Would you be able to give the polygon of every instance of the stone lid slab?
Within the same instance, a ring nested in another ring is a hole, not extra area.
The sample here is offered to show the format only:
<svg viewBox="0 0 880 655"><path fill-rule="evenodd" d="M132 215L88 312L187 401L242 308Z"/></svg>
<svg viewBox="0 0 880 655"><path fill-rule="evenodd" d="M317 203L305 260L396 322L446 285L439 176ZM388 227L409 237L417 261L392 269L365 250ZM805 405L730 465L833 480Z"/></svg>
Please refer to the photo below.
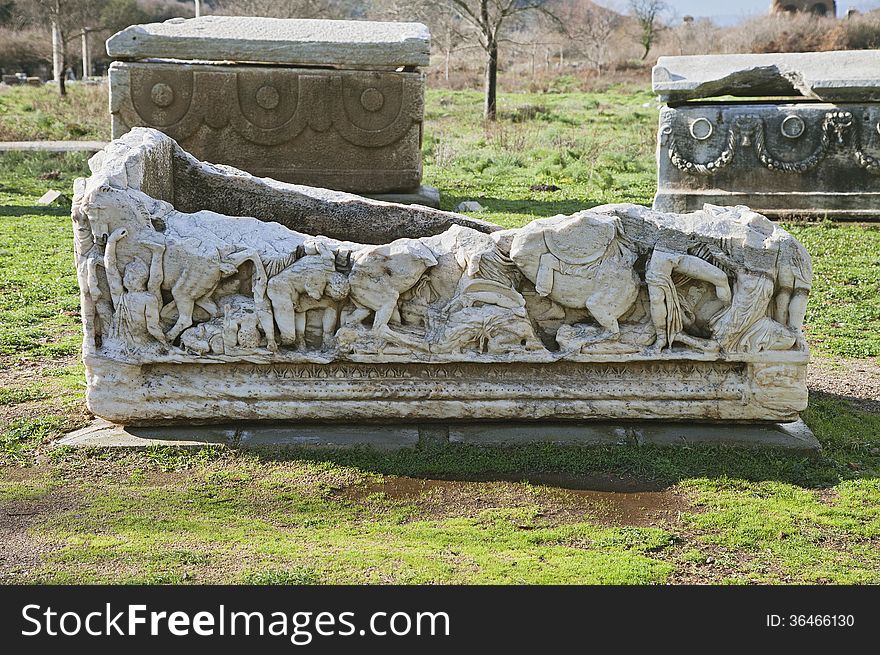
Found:
<svg viewBox="0 0 880 655"><path fill-rule="evenodd" d="M205 16L191 19L176 18L165 22L130 26L109 38L106 44L108 56L120 59L166 59L297 65L347 66L377 68L428 65L430 50L430 36L427 27L420 23L267 18L263 17Z"/></svg>
<svg viewBox="0 0 880 655"><path fill-rule="evenodd" d="M660 57L653 70L652 81L653 90L665 101L682 101L728 95L754 97L797 96L826 101L875 101L880 99L880 49L851 51L684 56Z"/></svg>

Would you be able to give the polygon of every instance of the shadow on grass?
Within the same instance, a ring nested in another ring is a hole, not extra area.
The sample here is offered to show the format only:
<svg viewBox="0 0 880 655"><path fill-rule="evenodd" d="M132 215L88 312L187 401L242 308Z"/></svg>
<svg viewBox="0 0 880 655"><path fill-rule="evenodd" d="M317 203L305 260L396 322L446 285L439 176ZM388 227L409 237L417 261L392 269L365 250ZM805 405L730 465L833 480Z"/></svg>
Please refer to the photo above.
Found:
<svg viewBox="0 0 880 655"><path fill-rule="evenodd" d="M651 445L566 446L546 443L507 447L492 447L453 443L422 441L417 446L395 450L384 450L363 446L341 448L289 447L255 447L232 451L234 457L254 458L262 462L298 460L329 463L384 475L460 481L521 481L569 489L605 491L653 491L690 478L728 478L752 481L780 481L808 488L829 487L849 479L878 477L880 470L880 413L861 411L845 400L824 394L811 394L810 406L802 415L824 448L818 453L764 447L754 448L709 444L665 446ZM173 468L189 460L229 457L230 450L219 446L195 449L151 447L151 458L158 462L165 461ZM93 452L107 454L104 448Z"/></svg>
<svg viewBox="0 0 880 655"><path fill-rule="evenodd" d="M18 217L32 215L46 215L63 216L70 215L71 210L70 207L53 207L32 205L28 206L0 206L0 217Z"/></svg>

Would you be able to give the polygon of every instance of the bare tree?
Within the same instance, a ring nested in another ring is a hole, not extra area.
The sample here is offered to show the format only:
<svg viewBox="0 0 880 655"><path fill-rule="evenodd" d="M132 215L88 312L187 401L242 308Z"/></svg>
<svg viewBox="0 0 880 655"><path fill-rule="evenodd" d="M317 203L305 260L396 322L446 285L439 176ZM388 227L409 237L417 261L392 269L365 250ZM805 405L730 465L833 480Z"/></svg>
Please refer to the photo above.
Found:
<svg viewBox="0 0 880 655"><path fill-rule="evenodd" d="M51 31L53 75L62 96L66 96L66 89L65 80L68 61L67 56L67 46L69 42L80 38L83 31L88 25L89 21L100 14L107 0L49 0L45 2L31 2L30 10L35 12L35 23L38 23L40 14L44 19L48 17Z"/></svg>
<svg viewBox="0 0 880 655"><path fill-rule="evenodd" d="M551 18L556 18L548 7L550 0L439 0L452 8L476 33L479 44L485 53L484 100L484 118L491 121L496 120L497 110L497 80L499 44L507 39L506 34L524 14L531 12L539 12Z"/></svg>
<svg viewBox="0 0 880 655"><path fill-rule="evenodd" d="M600 74L608 59L612 35L616 32L623 22L623 17L618 13L590 2L577 2L567 5L559 16L565 27L566 34L572 44L590 66Z"/></svg>
<svg viewBox="0 0 880 655"><path fill-rule="evenodd" d="M640 44L644 49L641 59L645 61L663 26L661 20L662 14L669 9L667 4L661 0L629 0L629 10L638 23L639 31L638 39Z"/></svg>
<svg viewBox="0 0 880 655"><path fill-rule="evenodd" d="M280 18L348 18L354 13L354 3L341 0L219 0L216 4L215 13L246 16L262 16Z"/></svg>

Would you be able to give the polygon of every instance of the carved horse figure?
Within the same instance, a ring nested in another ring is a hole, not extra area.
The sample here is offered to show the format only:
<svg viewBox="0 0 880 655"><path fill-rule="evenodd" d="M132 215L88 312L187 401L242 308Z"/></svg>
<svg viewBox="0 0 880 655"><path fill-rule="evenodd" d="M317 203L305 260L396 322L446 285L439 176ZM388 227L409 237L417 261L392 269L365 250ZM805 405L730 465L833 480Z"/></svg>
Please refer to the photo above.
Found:
<svg viewBox="0 0 880 655"><path fill-rule="evenodd" d="M93 188L84 196L80 211L87 217L96 244L102 248L111 232L124 227L130 236L118 247L117 256L123 266L136 257L149 260L149 253L141 241L162 241L166 247L163 264L161 289L170 292L173 302L163 308L163 315L175 306L179 318L166 335L170 344L186 329L192 325L194 308L197 304L215 318L221 312L211 297L221 279L234 274L246 260L254 265L253 291L255 304L270 350L276 350L272 312L266 294L268 277L258 253L225 241L195 224L186 215L176 211L170 204L152 198L134 189L118 189L107 183Z"/></svg>
<svg viewBox="0 0 880 655"><path fill-rule="evenodd" d="M639 280L633 268L637 256L634 248L624 234L618 217L583 211L570 216L559 216L534 221L518 231L511 242L510 256L524 276L534 283L537 293L569 308L586 309L605 330L596 338L601 340L618 338L620 333L618 319L630 309L638 296Z"/></svg>

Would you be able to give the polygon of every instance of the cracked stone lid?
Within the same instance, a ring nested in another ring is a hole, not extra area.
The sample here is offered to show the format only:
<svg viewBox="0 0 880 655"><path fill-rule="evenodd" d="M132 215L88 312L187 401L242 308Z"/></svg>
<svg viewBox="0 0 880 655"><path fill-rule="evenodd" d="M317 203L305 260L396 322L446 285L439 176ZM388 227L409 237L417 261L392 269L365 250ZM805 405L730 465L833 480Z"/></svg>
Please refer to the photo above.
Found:
<svg viewBox="0 0 880 655"><path fill-rule="evenodd" d="M423 66L429 64L430 36L427 27L420 23L297 19L229 16L206 16L192 19L175 18L165 22L131 26L113 35L106 43L107 54L115 59L132 60L157 59L225 63L253 63L381 69Z"/></svg>
<svg viewBox="0 0 880 655"><path fill-rule="evenodd" d="M684 56L660 57L653 70L652 79L653 90L666 102L675 102L724 96L754 97L798 97L826 101L880 101L880 50L858 50L852 51Z"/></svg>

